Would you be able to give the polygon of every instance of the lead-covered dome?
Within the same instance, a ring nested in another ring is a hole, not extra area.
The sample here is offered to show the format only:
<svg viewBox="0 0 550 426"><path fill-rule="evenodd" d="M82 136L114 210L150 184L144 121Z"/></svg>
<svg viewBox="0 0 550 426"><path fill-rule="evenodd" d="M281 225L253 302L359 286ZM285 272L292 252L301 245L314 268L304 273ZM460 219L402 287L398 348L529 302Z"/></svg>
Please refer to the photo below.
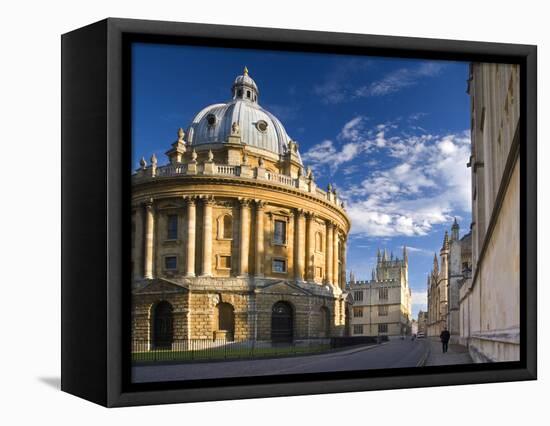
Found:
<svg viewBox="0 0 550 426"><path fill-rule="evenodd" d="M194 146L216 143L226 143L232 134L233 123L237 123L242 143L280 155L286 154L290 138L281 122L272 114L258 104L259 91L255 81L248 75L248 71L245 67L244 73L236 78L232 86L233 99L226 103L213 104L204 108L193 118L187 133L187 143Z"/></svg>

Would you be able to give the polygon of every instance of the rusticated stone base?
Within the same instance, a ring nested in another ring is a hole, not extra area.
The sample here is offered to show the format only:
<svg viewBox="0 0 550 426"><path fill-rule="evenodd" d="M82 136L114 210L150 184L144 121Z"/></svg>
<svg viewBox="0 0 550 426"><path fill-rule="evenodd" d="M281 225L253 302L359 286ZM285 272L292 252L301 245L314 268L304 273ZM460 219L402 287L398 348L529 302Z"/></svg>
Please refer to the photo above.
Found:
<svg viewBox="0 0 550 426"><path fill-rule="evenodd" d="M132 299L132 330L134 339L149 342L153 339L155 308L162 301L168 302L172 308L173 340L198 339L212 340L221 335L229 335L236 340L271 341L273 306L278 302L286 302L292 309L292 341L342 336L346 335L346 318L347 294L332 286L322 286L318 284L268 279L236 278L221 279L200 277L175 281L163 279L148 280L135 284ZM220 331L219 304L229 304L233 314L233 329L225 333Z"/></svg>

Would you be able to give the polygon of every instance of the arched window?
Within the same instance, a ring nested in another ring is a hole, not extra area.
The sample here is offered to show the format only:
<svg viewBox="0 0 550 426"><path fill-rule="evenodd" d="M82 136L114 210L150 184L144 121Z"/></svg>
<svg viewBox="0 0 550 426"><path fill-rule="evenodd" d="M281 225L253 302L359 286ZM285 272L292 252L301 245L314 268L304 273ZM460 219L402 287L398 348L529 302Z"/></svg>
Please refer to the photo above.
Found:
<svg viewBox="0 0 550 426"><path fill-rule="evenodd" d="M232 238L232 225L233 227L232 217L229 215L225 215L223 219L223 237L228 239Z"/></svg>
<svg viewBox="0 0 550 426"><path fill-rule="evenodd" d="M225 332L225 339L231 341L233 340L234 336L235 320L234 313L234 309L232 305L228 303L222 302L217 305L218 325L218 330Z"/></svg>
<svg viewBox="0 0 550 426"><path fill-rule="evenodd" d="M232 216L228 214L219 217L217 221L218 225L218 239L232 239L233 225Z"/></svg>
<svg viewBox="0 0 550 426"><path fill-rule="evenodd" d="M171 349L173 338L173 312L172 305L166 301L161 301L154 306L151 317L151 340L153 349Z"/></svg>
<svg viewBox="0 0 550 426"><path fill-rule="evenodd" d="M315 235L315 250L318 252L323 252L323 237L321 233L319 232L318 231Z"/></svg>
<svg viewBox="0 0 550 426"><path fill-rule="evenodd" d="M248 89L247 92L247 98L251 99L249 98L251 98L251 93Z"/></svg>

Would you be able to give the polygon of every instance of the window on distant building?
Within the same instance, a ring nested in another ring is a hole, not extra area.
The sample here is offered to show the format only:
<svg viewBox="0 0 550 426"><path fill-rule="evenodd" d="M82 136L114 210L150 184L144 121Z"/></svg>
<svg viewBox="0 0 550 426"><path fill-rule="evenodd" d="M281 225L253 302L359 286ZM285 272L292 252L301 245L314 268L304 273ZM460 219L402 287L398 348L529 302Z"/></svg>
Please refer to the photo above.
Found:
<svg viewBox="0 0 550 426"><path fill-rule="evenodd" d="M286 243L286 222L282 220L275 220L274 223L274 229L273 242L276 244L281 244L281 245Z"/></svg>
<svg viewBox="0 0 550 426"><path fill-rule="evenodd" d="M388 314L388 307L387 305L383 305L378 307L378 315L381 316L387 316Z"/></svg>
<svg viewBox="0 0 550 426"><path fill-rule="evenodd" d="M176 215L168 215L167 220L167 239L170 240L176 240L178 237L178 216Z"/></svg>
<svg viewBox="0 0 550 426"><path fill-rule="evenodd" d="M355 291L354 294L354 301L363 301L363 291Z"/></svg>
<svg viewBox="0 0 550 426"><path fill-rule="evenodd" d="M167 256L164 258L164 262L165 270L176 270L177 268L177 257L175 256Z"/></svg>
<svg viewBox="0 0 550 426"><path fill-rule="evenodd" d="M379 291L379 299L382 300L387 300L388 298L388 288L380 288Z"/></svg>
<svg viewBox="0 0 550 426"><path fill-rule="evenodd" d="M272 262L272 272L279 273L286 273L286 260L282 259L273 259Z"/></svg>
<svg viewBox="0 0 550 426"><path fill-rule="evenodd" d="M354 307L353 310L353 316L356 317L354 318L363 317L363 310L362 308Z"/></svg>
<svg viewBox="0 0 550 426"><path fill-rule="evenodd" d="M387 333L388 331L388 324L378 324L378 333Z"/></svg>
<svg viewBox="0 0 550 426"><path fill-rule="evenodd" d="M357 325L356 323L353 328L353 332L356 336L357 335L363 334L363 325L361 324Z"/></svg>

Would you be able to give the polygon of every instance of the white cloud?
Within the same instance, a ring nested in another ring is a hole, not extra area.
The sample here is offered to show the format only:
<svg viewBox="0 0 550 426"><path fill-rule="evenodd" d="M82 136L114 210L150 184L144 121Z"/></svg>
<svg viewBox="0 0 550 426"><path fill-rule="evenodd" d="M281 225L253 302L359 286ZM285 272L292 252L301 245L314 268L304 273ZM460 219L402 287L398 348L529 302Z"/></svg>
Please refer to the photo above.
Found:
<svg viewBox="0 0 550 426"><path fill-rule="evenodd" d="M313 87L313 93L321 98L322 102L326 104L337 104L364 97L382 96L394 93L417 84L421 79L437 76L443 67L443 63L437 62L424 62L417 66L397 69L388 73L378 80L363 84L355 85L351 82L360 79L365 75L370 75L369 71L372 64L368 61L354 60L343 61L324 77L322 81Z"/></svg>
<svg viewBox="0 0 550 426"><path fill-rule="evenodd" d="M426 305L427 303L427 291L423 290L423 291L416 290L412 290L411 304L414 305Z"/></svg>
<svg viewBox="0 0 550 426"><path fill-rule="evenodd" d="M391 72L387 74L382 78L367 85L362 86L356 89L355 94L358 97L365 97L382 96L394 93L408 87L416 85L420 79L438 75L443 66L441 63L431 62L426 62L415 68L402 68Z"/></svg>

